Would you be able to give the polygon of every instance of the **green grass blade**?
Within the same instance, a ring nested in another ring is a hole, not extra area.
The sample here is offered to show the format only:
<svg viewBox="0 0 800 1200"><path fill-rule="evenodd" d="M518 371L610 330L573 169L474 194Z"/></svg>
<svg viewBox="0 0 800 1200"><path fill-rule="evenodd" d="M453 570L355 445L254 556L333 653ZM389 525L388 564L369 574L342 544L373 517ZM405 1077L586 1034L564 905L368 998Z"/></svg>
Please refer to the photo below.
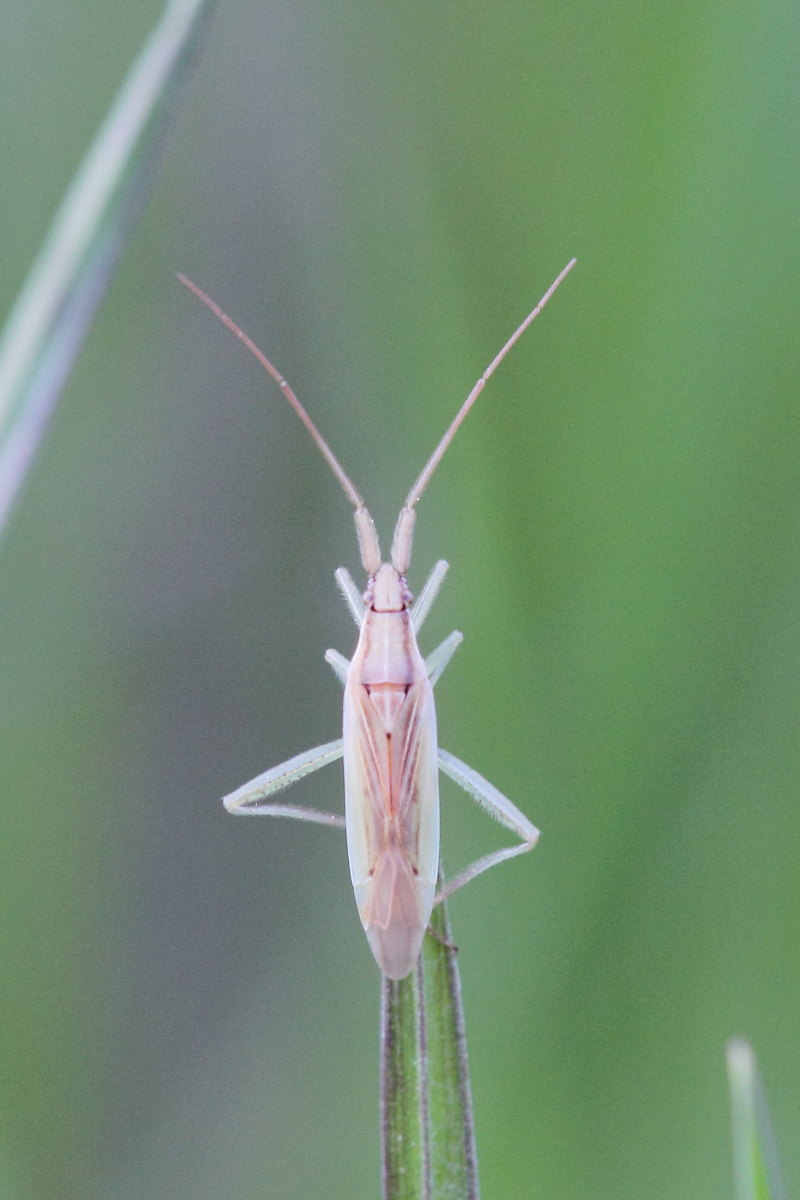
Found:
<svg viewBox="0 0 800 1200"><path fill-rule="evenodd" d="M446 904L442 903L434 910L431 925L441 941L428 935L423 948L426 1024L428 1055L428 1108L430 1125L432 1193L436 1200L478 1200L479 1194L473 1112L458 957L452 943Z"/></svg>
<svg viewBox="0 0 800 1200"><path fill-rule="evenodd" d="M431 1200L430 1175L430 1148L427 1103L427 1056L422 957L414 971L402 981L382 980L381 1047L381 1096L382 1192L383 1200Z"/></svg>
<svg viewBox="0 0 800 1200"><path fill-rule="evenodd" d="M731 1108L735 1190L736 1200L785 1200L771 1125L752 1047L743 1038L729 1041L726 1052Z"/></svg>
<svg viewBox="0 0 800 1200"><path fill-rule="evenodd" d="M383 1200L479 1200L471 1095L457 953L452 946L445 903L435 908L431 924L439 938L427 935L416 971L400 982L383 981L381 1094L383 1158Z"/></svg>
<svg viewBox="0 0 800 1200"><path fill-rule="evenodd" d="M2 531L69 372L100 303L146 191L165 116L194 49L201 20L214 0L170 0L153 32L132 67L62 201L46 239L9 316L0 343L0 527Z"/></svg>

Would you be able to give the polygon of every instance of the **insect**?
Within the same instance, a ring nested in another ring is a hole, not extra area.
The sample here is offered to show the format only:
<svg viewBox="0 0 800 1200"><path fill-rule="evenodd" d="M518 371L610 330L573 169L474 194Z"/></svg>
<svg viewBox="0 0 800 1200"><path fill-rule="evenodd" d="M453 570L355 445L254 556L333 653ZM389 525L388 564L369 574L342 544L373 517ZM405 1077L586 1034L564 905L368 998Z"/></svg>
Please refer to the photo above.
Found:
<svg viewBox="0 0 800 1200"><path fill-rule="evenodd" d="M351 879L360 918L378 966L389 979L403 979L415 965L434 905L490 867L533 848L540 832L509 799L469 766L438 745L433 688L462 640L462 633L453 632L424 659L416 639L449 567L443 559L437 562L415 601L407 585L417 504L455 434L494 370L541 311L576 262L573 258L480 376L409 492L396 523L389 561L383 561L375 526L363 500L292 389L253 341L196 285L182 275L178 278L245 344L279 386L315 442L354 509L356 535L367 582L363 595L347 570L340 567L334 575L360 632L352 660L329 648L324 657L344 686L343 737L298 755L256 777L223 799L231 813L282 816L345 828ZM439 858L439 806L438 775L441 770L521 840L476 860L436 892ZM270 801L276 793L338 758L344 758L345 817Z"/></svg>

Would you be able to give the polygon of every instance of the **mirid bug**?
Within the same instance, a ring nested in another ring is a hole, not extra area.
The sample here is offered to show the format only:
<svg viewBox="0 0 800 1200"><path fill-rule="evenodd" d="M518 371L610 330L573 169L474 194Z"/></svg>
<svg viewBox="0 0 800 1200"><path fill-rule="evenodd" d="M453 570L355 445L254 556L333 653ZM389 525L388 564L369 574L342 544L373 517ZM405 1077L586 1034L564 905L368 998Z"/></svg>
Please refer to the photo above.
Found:
<svg viewBox="0 0 800 1200"><path fill-rule="evenodd" d="M405 977L415 965L434 905L490 867L533 848L540 832L509 799L469 766L438 746L433 687L463 638L454 631L425 659L416 640L449 566L443 559L437 562L415 601L405 580L410 563L416 506L454 435L495 369L539 313L575 264L572 259L480 376L409 492L397 520L389 562L382 560L376 529L363 500L288 383L255 344L199 287L182 275L178 278L246 345L279 386L312 437L353 507L360 557L368 579L363 595L346 569L337 569L336 578L360 633L352 660L331 649L324 656L344 686L343 738L312 749L266 771L224 798L225 807L232 813L283 816L345 828L351 879L358 911L373 954L382 972L393 980ZM443 772L519 838L520 844L490 853L472 863L436 893L439 856L439 771ZM304 776L344 757L345 818L315 810L264 801Z"/></svg>

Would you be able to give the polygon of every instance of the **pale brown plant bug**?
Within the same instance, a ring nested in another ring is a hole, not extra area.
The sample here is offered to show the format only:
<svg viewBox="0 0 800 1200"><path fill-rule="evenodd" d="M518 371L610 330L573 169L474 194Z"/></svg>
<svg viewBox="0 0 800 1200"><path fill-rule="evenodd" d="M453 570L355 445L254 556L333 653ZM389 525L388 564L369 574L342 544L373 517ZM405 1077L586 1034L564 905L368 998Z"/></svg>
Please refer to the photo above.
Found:
<svg viewBox="0 0 800 1200"><path fill-rule="evenodd" d="M283 816L346 828L350 872L359 914L376 961L385 975L396 980L408 975L417 960L433 906L490 867L533 848L540 832L509 799L469 766L438 746L433 687L463 638L455 631L424 659L416 638L449 566L443 559L437 562L415 601L405 580L410 563L416 506L454 435L495 369L540 312L576 262L570 261L479 378L409 492L396 523L389 563L382 560L376 529L363 500L288 383L246 333L198 287L182 274L179 278L242 341L274 379L312 437L353 507L360 557L368 579L363 595L344 567L335 576L360 632L352 661L331 649L324 656L344 686L343 736L273 767L224 798L225 807L233 813ZM476 860L435 894L439 860L439 771L443 772L521 839L518 845L496 851ZM304 776L341 757L344 761L345 818L321 811L263 801Z"/></svg>

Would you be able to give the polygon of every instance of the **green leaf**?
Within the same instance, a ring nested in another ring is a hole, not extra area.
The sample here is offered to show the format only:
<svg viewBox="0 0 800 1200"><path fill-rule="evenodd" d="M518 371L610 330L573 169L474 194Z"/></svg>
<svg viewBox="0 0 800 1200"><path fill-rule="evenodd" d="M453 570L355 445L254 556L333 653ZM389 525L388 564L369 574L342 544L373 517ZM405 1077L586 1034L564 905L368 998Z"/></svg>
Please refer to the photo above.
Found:
<svg viewBox="0 0 800 1200"><path fill-rule="evenodd" d="M167 110L177 96L177 86L191 58L203 17L213 0L169 0L161 18L124 81L67 192L8 319L0 341L0 529L1 533L76 357L93 320L136 219L152 175Z"/></svg>
<svg viewBox="0 0 800 1200"><path fill-rule="evenodd" d="M427 1061L424 1013L423 963L421 956L414 971L404 979L397 981L382 977L381 1045L381 1118L383 1199L388 1200L430 1200L430 1150L427 1111Z"/></svg>
<svg viewBox="0 0 800 1200"><path fill-rule="evenodd" d="M446 907L445 902L436 907L416 970L403 981L383 980L382 1018L381 1123L382 1130L383 1200L479 1200L478 1178L465 1029L456 949L452 944Z"/></svg>
<svg viewBox="0 0 800 1200"><path fill-rule="evenodd" d="M726 1052L731 1108L734 1173L736 1200L785 1200L771 1125L754 1054L751 1045L743 1039L736 1038L729 1041Z"/></svg>

